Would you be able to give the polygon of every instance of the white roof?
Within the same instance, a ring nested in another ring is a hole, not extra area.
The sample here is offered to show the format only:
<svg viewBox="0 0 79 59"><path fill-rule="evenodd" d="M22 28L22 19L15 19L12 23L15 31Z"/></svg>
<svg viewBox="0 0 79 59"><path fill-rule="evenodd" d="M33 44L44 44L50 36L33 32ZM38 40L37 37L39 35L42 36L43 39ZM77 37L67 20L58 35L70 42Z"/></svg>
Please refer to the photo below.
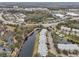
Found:
<svg viewBox="0 0 79 59"><path fill-rule="evenodd" d="M57 16L62 18L63 17L65 16L62 14L54 14Z"/></svg>
<svg viewBox="0 0 79 59"><path fill-rule="evenodd" d="M47 8L25 8L26 11L30 11L39 10L45 10L49 11L49 9Z"/></svg>
<svg viewBox="0 0 79 59"><path fill-rule="evenodd" d="M71 30L72 29L67 27L61 26L61 29L67 30Z"/></svg>
<svg viewBox="0 0 79 59"><path fill-rule="evenodd" d="M72 31L76 31L79 32L79 29L72 29Z"/></svg>
<svg viewBox="0 0 79 59"><path fill-rule="evenodd" d="M67 15L75 16L79 16L79 14L74 13L72 12L68 12Z"/></svg>
<svg viewBox="0 0 79 59"><path fill-rule="evenodd" d="M18 19L18 21L24 22L24 19Z"/></svg>
<svg viewBox="0 0 79 59"><path fill-rule="evenodd" d="M58 48L61 50L78 50L79 52L79 48L77 44L58 44Z"/></svg>

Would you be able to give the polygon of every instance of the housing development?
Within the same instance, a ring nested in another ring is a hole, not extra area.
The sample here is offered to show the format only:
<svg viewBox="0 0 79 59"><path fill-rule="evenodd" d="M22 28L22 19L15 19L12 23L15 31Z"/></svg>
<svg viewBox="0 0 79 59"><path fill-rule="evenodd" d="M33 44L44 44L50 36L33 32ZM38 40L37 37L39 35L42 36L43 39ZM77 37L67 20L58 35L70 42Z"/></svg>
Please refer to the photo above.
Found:
<svg viewBox="0 0 79 59"><path fill-rule="evenodd" d="M12 5L11 8L8 4L8 7L1 6L0 9L0 57L76 57L74 56L78 57L79 55L79 9L77 8L62 8L62 7L60 8L55 7L57 8L40 7L42 6L38 7L34 7L36 6L30 7L25 7L16 5Z"/></svg>

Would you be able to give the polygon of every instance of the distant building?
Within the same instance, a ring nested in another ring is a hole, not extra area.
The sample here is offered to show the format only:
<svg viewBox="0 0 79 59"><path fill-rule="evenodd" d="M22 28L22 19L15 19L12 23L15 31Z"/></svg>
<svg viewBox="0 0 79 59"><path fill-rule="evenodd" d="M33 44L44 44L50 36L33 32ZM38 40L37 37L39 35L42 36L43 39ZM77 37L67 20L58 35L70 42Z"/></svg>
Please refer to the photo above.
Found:
<svg viewBox="0 0 79 59"><path fill-rule="evenodd" d="M78 11L79 9L69 9L69 11L74 12L74 11Z"/></svg>
<svg viewBox="0 0 79 59"><path fill-rule="evenodd" d="M79 29L72 29L72 34L78 36L79 36Z"/></svg>
<svg viewBox="0 0 79 59"><path fill-rule="evenodd" d="M79 17L74 17L70 20L74 20L79 21Z"/></svg>
<svg viewBox="0 0 79 59"><path fill-rule="evenodd" d="M64 33L69 34L71 30L72 29L67 27L61 26L61 31Z"/></svg>
<svg viewBox="0 0 79 59"><path fill-rule="evenodd" d="M17 9L19 7L17 6L13 6L14 9Z"/></svg>
<svg viewBox="0 0 79 59"><path fill-rule="evenodd" d="M71 12L67 12L66 15L74 17L79 17L79 14Z"/></svg>
<svg viewBox="0 0 79 59"><path fill-rule="evenodd" d="M64 18L66 16L62 14L55 14L53 15L60 18Z"/></svg>
<svg viewBox="0 0 79 59"><path fill-rule="evenodd" d="M38 11L36 10L45 11L49 11L49 9L47 8L25 8L26 11Z"/></svg>
<svg viewBox="0 0 79 59"><path fill-rule="evenodd" d="M71 17L72 19L69 20L74 20L79 21L79 14L71 12L68 12L66 15Z"/></svg>
<svg viewBox="0 0 79 59"><path fill-rule="evenodd" d="M54 14L57 16L61 18L65 16L61 14Z"/></svg>
<svg viewBox="0 0 79 59"><path fill-rule="evenodd" d="M79 51L79 46L76 44L57 44L59 50L60 49L61 50L72 51L76 50Z"/></svg>
<svg viewBox="0 0 79 59"><path fill-rule="evenodd" d="M16 23L23 23L24 21L24 19L17 19Z"/></svg>

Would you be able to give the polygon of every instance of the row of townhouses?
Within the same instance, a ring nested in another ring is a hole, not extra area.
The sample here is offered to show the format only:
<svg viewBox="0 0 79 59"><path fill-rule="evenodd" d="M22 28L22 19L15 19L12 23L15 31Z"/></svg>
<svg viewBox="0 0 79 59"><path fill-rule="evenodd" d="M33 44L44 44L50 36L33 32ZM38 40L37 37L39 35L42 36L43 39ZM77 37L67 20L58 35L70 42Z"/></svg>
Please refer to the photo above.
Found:
<svg viewBox="0 0 79 59"><path fill-rule="evenodd" d="M69 34L79 36L79 29L71 28L73 29L63 26L61 26L61 31L66 34L68 35Z"/></svg>

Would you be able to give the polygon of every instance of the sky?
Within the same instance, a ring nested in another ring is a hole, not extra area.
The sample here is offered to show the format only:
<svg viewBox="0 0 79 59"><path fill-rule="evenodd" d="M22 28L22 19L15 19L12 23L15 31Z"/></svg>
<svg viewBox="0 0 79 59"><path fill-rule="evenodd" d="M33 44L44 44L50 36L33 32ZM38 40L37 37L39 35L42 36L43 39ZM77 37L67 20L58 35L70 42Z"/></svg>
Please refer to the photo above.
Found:
<svg viewBox="0 0 79 59"><path fill-rule="evenodd" d="M79 2L79 0L0 0L0 2Z"/></svg>

